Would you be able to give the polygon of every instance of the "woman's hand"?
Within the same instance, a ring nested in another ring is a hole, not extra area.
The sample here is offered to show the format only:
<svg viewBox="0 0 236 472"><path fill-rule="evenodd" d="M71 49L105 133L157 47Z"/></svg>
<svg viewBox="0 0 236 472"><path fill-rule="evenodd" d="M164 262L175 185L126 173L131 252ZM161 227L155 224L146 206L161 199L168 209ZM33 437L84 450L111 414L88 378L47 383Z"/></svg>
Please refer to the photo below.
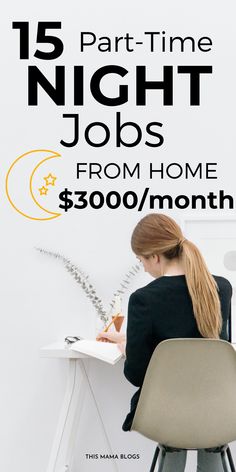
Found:
<svg viewBox="0 0 236 472"><path fill-rule="evenodd" d="M99 333L96 339L97 340L103 342L107 342L116 343L118 348L123 355L125 356L126 352L125 353L126 347L126 335L117 331L113 332L106 332L102 331L104 332Z"/></svg>
<svg viewBox="0 0 236 472"><path fill-rule="evenodd" d="M125 334L121 333L117 331L109 332L105 332L103 331L97 335L96 340L104 342L108 342L120 344L125 342L126 338Z"/></svg>

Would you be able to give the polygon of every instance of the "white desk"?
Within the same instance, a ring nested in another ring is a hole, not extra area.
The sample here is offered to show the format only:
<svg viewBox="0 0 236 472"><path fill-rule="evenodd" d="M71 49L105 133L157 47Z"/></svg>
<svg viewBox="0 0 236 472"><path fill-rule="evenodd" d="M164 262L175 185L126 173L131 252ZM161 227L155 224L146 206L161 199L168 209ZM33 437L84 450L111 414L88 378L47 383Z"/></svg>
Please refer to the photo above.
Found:
<svg viewBox="0 0 236 472"><path fill-rule="evenodd" d="M92 357L87 356L71 350L65 347L64 342L57 342L41 348L40 351L40 356L46 358L57 358L68 359L69 369L66 390L55 435L50 455L47 472L70 472L73 454L74 443L79 420L83 405L86 389L89 389L95 405L100 422L103 435L107 445L109 454L113 454L110 442L92 389L84 366L83 359ZM114 459L111 462L114 472L118 472L118 468Z"/></svg>

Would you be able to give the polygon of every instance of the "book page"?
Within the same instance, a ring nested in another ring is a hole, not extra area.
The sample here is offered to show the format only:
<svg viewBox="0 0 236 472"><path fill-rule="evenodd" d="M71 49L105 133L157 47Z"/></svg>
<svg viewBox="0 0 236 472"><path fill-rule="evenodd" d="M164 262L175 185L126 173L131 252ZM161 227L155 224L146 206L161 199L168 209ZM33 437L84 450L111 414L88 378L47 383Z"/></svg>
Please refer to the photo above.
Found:
<svg viewBox="0 0 236 472"><path fill-rule="evenodd" d="M110 343L101 342L94 340L81 340L76 342L72 345L71 349L91 356L112 364L115 364L122 356L122 355L118 348L116 344Z"/></svg>

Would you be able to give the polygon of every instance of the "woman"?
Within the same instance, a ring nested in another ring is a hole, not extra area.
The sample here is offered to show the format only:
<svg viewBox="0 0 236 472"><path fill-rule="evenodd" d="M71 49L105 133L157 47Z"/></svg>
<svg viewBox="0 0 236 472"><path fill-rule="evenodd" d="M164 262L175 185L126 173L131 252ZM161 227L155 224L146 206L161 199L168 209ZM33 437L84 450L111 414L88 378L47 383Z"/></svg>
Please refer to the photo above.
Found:
<svg viewBox="0 0 236 472"><path fill-rule="evenodd" d="M232 288L230 283L225 278L211 275L208 270L203 258L195 245L184 237L180 228L174 220L166 215L153 213L146 216L138 223L133 232L131 240L132 249L143 264L144 268L155 280L132 294L129 301L128 312L127 340L125 349L125 339L123 334L101 333L99 338L119 343L120 349L126 352L124 371L126 378L139 389L131 399L131 409L125 420L123 427L124 432L130 430L148 363L157 344L168 338L196 338L200 337L228 339L227 325L230 314ZM223 472L219 453L210 454L202 450L198 452L198 472ZM175 471L180 472L184 471L186 459L186 451L168 454L163 472Z"/></svg>

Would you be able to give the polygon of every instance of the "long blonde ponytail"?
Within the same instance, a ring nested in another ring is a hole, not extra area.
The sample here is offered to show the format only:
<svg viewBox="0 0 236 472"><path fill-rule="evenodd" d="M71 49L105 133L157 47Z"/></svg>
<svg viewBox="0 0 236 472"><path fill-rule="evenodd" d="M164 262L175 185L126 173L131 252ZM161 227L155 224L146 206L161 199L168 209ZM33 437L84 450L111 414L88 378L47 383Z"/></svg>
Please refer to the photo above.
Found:
<svg viewBox="0 0 236 472"><path fill-rule="evenodd" d="M192 302L194 314L197 322L198 329L202 336L208 338L218 338L222 328L222 322L220 302L218 292L218 288L215 280L210 273L200 252L196 246L190 240L184 240L182 246L182 255L185 274L188 289Z"/></svg>
<svg viewBox="0 0 236 472"><path fill-rule="evenodd" d="M162 214L153 213L146 216L138 223L133 232L131 240L131 246L136 255L141 255L145 257L149 257L153 254L164 255L167 259L180 258L183 264L188 289L192 302L194 314L199 331L203 337L210 338L219 338L222 327L222 321L220 301L216 281L210 273L202 256L198 248L190 241L185 239L179 226L172 218Z"/></svg>

